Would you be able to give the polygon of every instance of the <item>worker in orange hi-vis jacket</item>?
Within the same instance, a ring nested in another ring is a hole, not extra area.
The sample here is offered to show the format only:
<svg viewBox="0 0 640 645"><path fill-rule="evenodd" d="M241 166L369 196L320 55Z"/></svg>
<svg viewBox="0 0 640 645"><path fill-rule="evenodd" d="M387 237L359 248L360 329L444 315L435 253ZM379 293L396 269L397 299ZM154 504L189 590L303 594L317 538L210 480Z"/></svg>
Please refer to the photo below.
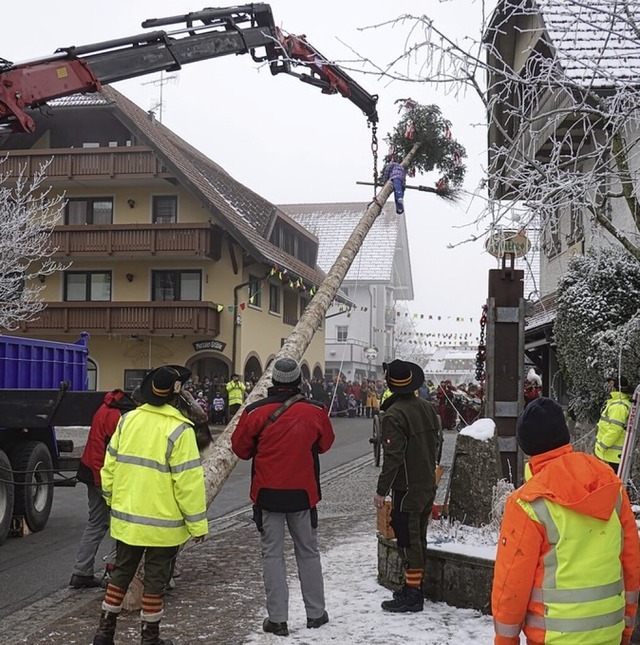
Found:
<svg viewBox="0 0 640 645"><path fill-rule="evenodd" d="M517 421L517 441L523 452L531 457L526 469L526 483L511 494L507 500L498 543L492 594L492 608L495 630L495 645L516 645L523 630L529 645L548 644L571 645L577 644L628 645L633 631L640 584L640 545L635 520L626 491L612 469L594 456L573 451L562 407L550 399L542 397L530 402Z"/></svg>

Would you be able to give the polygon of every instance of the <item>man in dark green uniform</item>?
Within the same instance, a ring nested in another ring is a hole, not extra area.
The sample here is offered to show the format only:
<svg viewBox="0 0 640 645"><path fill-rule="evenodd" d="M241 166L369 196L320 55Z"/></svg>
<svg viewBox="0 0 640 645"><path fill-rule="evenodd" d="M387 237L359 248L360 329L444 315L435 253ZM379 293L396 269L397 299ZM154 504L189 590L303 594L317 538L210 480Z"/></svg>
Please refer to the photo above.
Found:
<svg viewBox="0 0 640 645"><path fill-rule="evenodd" d="M427 524L432 508L436 490L435 473L439 442L439 424L435 408L428 402L415 396L415 392L425 381L424 371L416 364L396 359L388 364L383 364L387 383L392 394L382 405L381 426L384 460L373 501L377 508L383 508L387 494L392 496L391 524L396 536L398 546L405 558L405 585L395 593L393 599L382 603L382 609L392 612L415 612L423 610L422 584L425 564Z"/></svg>

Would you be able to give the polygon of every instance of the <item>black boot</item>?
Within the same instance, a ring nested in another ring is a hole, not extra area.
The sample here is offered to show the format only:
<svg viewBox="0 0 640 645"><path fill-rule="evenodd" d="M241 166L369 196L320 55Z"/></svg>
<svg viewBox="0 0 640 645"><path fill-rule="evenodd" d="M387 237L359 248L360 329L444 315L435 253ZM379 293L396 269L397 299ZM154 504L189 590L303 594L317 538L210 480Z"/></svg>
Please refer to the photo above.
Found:
<svg viewBox="0 0 640 645"><path fill-rule="evenodd" d="M101 614L98 628L93 640L93 645L114 645L114 634L115 634L117 618L118 614L116 613L103 610Z"/></svg>
<svg viewBox="0 0 640 645"><path fill-rule="evenodd" d="M142 622L141 635L141 645L174 645L173 641L159 638L160 627L160 621L152 622L147 622L143 620Z"/></svg>
<svg viewBox="0 0 640 645"><path fill-rule="evenodd" d="M263 631L269 633L280 636L288 636L289 634L287 622L273 622L268 617L263 620Z"/></svg>
<svg viewBox="0 0 640 645"><path fill-rule="evenodd" d="M383 610L396 613L413 612L418 612L423 610L423 605L424 601L423 597L422 590L417 588L411 587L404 585L399 591L395 592L392 600L382 602L381 606Z"/></svg>

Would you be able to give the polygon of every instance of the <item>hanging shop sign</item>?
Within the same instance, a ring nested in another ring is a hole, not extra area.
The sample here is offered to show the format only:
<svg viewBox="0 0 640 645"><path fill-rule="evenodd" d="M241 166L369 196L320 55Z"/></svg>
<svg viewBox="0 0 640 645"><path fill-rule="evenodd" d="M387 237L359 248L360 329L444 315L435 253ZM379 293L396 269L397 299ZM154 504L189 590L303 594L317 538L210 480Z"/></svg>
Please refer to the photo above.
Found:
<svg viewBox="0 0 640 645"><path fill-rule="evenodd" d="M193 346L195 351L208 350L213 350L223 352L226 346L226 343L216 340L205 340L193 342Z"/></svg>
<svg viewBox="0 0 640 645"><path fill-rule="evenodd" d="M517 258L525 256L531 250L531 243L524 231L506 230L502 230L493 232L486 240L485 247L488 253L497 258L501 258L508 254L512 254Z"/></svg>
<svg viewBox="0 0 640 645"><path fill-rule="evenodd" d="M364 355L367 360L372 361L376 360L376 359L378 355L378 349L375 347L368 347L363 350Z"/></svg>

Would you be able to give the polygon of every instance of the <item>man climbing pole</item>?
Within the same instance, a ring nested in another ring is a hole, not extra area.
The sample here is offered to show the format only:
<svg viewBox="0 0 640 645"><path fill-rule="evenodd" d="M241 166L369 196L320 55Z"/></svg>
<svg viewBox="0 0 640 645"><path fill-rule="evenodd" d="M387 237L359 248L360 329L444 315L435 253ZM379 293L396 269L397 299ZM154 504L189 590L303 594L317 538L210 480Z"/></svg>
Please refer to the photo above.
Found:
<svg viewBox="0 0 640 645"><path fill-rule="evenodd" d="M382 184L391 181L393 185L396 210L397 214L404 214L404 203L403 201L406 183L406 170L399 162L397 156L391 155L386 158L386 163L382 172Z"/></svg>

